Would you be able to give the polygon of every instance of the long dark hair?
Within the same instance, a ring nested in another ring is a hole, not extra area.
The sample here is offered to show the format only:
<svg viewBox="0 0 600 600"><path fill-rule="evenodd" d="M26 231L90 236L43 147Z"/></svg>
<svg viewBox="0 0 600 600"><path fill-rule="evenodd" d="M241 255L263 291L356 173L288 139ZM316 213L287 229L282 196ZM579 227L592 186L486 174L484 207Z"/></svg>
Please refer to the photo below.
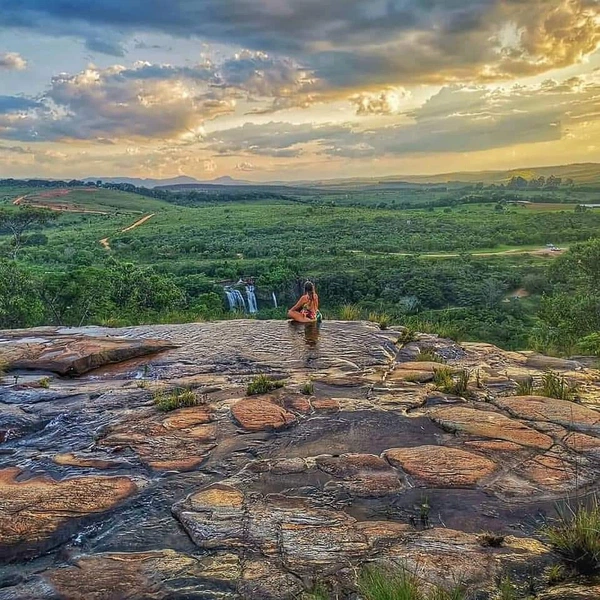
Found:
<svg viewBox="0 0 600 600"><path fill-rule="evenodd" d="M304 293L308 295L311 302L314 301L315 289L315 285L310 281L306 281L304 285Z"/></svg>

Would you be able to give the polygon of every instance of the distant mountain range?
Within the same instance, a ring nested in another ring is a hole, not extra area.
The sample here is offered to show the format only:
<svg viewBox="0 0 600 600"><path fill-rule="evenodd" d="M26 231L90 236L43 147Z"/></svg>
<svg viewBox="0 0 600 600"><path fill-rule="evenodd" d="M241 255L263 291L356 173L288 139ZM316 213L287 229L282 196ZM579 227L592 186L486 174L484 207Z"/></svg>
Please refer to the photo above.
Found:
<svg viewBox="0 0 600 600"><path fill-rule="evenodd" d="M105 183L113 183L118 184L122 183L129 184L140 187L152 188L179 185L222 185L226 186L249 185L258 185L254 182L234 179L228 176L224 176L207 181L201 181L191 177L185 176L178 176L178 177L167 179L152 179L121 177L88 177L83 180L87 182L95 182L100 180Z"/></svg>
<svg viewBox="0 0 600 600"><path fill-rule="evenodd" d="M189 189L194 186L204 187L209 185L222 186L252 186L335 187L341 188L402 185L410 184L427 185L470 183L499 184L508 182L514 177L521 176L528 180L536 178L553 176L572 180L578 184L600 183L600 163L579 163L575 164L492 171L456 172L432 175L391 176L375 178L345 178L325 180L279 181L256 182L236 179L226 176L204 181L186 176L180 176L168 179L149 179L122 177L91 177L84 180L94 182L100 180L106 183L127 183L139 187L153 188L158 187L184 186Z"/></svg>

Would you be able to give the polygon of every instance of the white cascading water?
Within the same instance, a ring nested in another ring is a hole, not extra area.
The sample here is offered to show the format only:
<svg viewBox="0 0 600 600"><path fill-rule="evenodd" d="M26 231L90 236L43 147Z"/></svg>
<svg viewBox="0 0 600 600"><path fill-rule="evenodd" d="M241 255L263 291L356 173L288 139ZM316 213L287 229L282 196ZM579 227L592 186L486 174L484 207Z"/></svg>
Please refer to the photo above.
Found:
<svg viewBox="0 0 600 600"><path fill-rule="evenodd" d="M274 307L274 308L278 308L278 304L276 295L274 291L272 292L272 296Z"/></svg>
<svg viewBox="0 0 600 600"><path fill-rule="evenodd" d="M227 287L225 290L229 305L231 311L241 310L246 313L246 304L243 296L239 290L232 289Z"/></svg>
<svg viewBox="0 0 600 600"><path fill-rule="evenodd" d="M248 304L248 311L250 314L254 314L258 312L257 300L255 294L255 289L253 285L246 285L246 292Z"/></svg>

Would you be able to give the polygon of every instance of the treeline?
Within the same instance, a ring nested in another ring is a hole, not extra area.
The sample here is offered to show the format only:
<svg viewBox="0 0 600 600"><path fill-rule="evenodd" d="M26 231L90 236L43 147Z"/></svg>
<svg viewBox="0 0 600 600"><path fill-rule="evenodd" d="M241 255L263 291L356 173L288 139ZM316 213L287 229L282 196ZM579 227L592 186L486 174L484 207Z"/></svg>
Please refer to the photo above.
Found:
<svg viewBox="0 0 600 600"><path fill-rule="evenodd" d="M158 273L151 269L110 260L106 266L77 268L62 272L37 272L14 261L2 260L0 264L0 328L32 327L42 325L79 326L93 324L114 326L157 322L189 318L191 314L206 318L217 318L223 315L224 307L220 294L215 292L213 286L192 298L177 284L172 276Z"/></svg>

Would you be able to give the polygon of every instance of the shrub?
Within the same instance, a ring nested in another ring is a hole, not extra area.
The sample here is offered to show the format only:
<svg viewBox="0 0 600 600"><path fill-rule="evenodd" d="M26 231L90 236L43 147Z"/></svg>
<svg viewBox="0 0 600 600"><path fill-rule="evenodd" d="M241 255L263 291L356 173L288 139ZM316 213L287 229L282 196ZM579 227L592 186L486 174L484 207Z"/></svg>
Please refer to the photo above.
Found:
<svg viewBox="0 0 600 600"><path fill-rule="evenodd" d="M154 403L158 410L163 412L167 412L181 408L196 406L200 403L197 396L193 390L189 389L176 389L167 393L162 391L156 393L154 397Z"/></svg>
<svg viewBox="0 0 600 600"><path fill-rule="evenodd" d="M543 375L542 380L541 388L539 388L538 393L543 396L565 400L574 401L577 390L576 386L571 385L564 377L552 371L548 371Z"/></svg>
<svg viewBox="0 0 600 600"><path fill-rule="evenodd" d="M247 386L247 395L249 396L263 394L267 393L284 386L284 382L280 381L275 381L266 375L262 374L255 377L253 379Z"/></svg>
<svg viewBox="0 0 600 600"><path fill-rule="evenodd" d="M596 332L598 333L593 333L579 340L577 347L578 351L598 357L600 357L600 332Z"/></svg>
<svg viewBox="0 0 600 600"><path fill-rule="evenodd" d="M41 388L45 389L49 389L50 387L50 381L51 381L49 377L44 377L40 379L38 383Z"/></svg>
<svg viewBox="0 0 600 600"><path fill-rule="evenodd" d="M557 524L546 528L546 534L550 543L569 565L581 574L586 575L597 573L600 569L600 507L597 496L588 504L581 504L574 508L569 503L563 508L559 510L559 515Z"/></svg>
<svg viewBox="0 0 600 600"><path fill-rule="evenodd" d="M311 382L306 382L301 388L301 393L305 395L311 396L314 395L314 384Z"/></svg>
<svg viewBox="0 0 600 600"><path fill-rule="evenodd" d="M355 321L360 320L361 316L361 312L359 307L355 305L351 304L347 304L342 307L340 314L341 320L348 321Z"/></svg>

